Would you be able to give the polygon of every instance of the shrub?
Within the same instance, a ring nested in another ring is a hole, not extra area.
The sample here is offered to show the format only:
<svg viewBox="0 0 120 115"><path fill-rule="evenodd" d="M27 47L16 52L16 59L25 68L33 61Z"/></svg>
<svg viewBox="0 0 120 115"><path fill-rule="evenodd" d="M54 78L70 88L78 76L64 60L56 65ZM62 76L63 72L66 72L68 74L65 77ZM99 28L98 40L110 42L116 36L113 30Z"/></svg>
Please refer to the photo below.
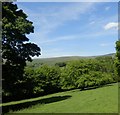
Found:
<svg viewBox="0 0 120 115"><path fill-rule="evenodd" d="M36 78L37 78L39 83L41 87L44 91L44 93L50 93L59 91L61 89L60 82L60 71L59 67L50 67L46 65L45 65L37 69L36 70Z"/></svg>
<svg viewBox="0 0 120 115"><path fill-rule="evenodd" d="M59 62L55 64L55 66L64 67L66 66L66 62Z"/></svg>
<svg viewBox="0 0 120 115"><path fill-rule="evenodd" d="M35 69L27 67L26 69L25 67L24 78L24 85L23 83L24 87L24 94L28 95L26 96L31 96L36 95L42 92L43 92L43 90L40 84L36 75L36 73Z"/></svg>

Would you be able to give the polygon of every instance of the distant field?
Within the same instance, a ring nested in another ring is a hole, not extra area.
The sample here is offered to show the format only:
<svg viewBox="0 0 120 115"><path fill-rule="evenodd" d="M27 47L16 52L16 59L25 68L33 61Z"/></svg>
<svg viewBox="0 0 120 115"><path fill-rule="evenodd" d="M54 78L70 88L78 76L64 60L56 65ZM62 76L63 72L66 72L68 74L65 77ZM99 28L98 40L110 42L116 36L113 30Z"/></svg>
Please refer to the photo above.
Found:
<svg viewBox="0 0 120 115"><path fill-rule="evenodd" d="M55 65L55 63L62 62L64 62L72 60L78 60L84 58L84 57L75 56L72 56L68 57L63 57L49 58L45 58L33 59L32 63L30 62L28 62L28 65L33 64L39 63L44 64L51 65ZM86 58L88 58L87 56Z"/></svg>
<svg viewBox="0 0 120 115"><path fill-rule="evenodd" d="M116 83L112 84L110 84L96 89L92 89L81 91L79 89L63 92L52 94L46 96L42 96L42 97L25 100L15 102L5 103L2 106L13 105L19 104L18 105L19 108L21 103L22 104L24 105L24 109L19 110L14 113L117 113L118 111L118 84ZM26 106L29 108L25 108L25 105L29 105L30 107Z"/></svg>
<svg viewBox="0 0 120 115"><path fill-rule="evenodd" d="M29 65L35 64L39 64L42 63L40 64L54 65L59 62L65 62L73 60L85 59L92 58L101 57L99 56L67 56L65 57L61 57L49 58L45 58L33 59L32 63L30 62L26 63ZM109 53L111 54L101 55L102 56L113 56L116 54L114 53Z"/></svg>

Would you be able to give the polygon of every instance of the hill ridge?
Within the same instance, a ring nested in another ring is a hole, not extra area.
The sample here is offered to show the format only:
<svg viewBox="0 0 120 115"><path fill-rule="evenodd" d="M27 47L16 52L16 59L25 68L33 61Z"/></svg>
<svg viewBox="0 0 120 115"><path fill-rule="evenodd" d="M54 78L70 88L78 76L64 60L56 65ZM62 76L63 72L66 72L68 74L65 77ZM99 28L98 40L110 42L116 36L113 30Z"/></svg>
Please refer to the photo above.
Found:
<svg viewBox="0 0 120 115"><path fill-rule="evenodd" d="M27 62L28 65L35 65L33 64L40 65L44 64L51 65L55 65L57 63L61 62L65 62L73 60L86 59L90 59L98 57L109 56L113 56L111 57L115 56L115 53L109 53L109 54L94 56L63 56L59 57L45 58L41 58L33 59L33 61L31 62Z"/></svg>

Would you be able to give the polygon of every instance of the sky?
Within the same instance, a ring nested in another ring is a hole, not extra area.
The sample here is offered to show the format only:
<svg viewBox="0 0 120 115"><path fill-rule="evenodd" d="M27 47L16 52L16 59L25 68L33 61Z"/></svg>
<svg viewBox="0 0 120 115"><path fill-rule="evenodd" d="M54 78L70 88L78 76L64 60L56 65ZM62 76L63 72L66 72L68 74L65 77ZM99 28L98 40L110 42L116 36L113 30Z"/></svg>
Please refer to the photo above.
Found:
<svg viewBox="0 0 120 115"><path fill-rule="evenodd" d="M31 2L17 2L18 8L23 10L28 16L28 20L32 21L33 23L34 28L34 32L29 35L27 35L30 40L30 42L32 42L38 45L41 49L41 56L38 57L41 58L59 57L64 56L89 56L102 55L112 53L116 52L115 51L115 42L118 38L118 3L116 2Z"/></svg>
<svg viewBox="0 0 120 115"><path fill-rule="evenodd" d="M119 0L33 0L35 1L31 0L16 0L19 2L84 2L82 1L87 2L119 2Z"/></svg>

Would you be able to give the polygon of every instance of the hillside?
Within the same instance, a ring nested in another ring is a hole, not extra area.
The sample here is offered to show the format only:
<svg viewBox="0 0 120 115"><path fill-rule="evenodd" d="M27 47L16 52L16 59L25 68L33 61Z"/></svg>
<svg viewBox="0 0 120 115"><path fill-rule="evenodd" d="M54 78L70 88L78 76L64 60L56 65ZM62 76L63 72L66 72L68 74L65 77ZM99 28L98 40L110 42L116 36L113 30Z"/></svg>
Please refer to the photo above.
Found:
<svg viewBox="0 0 120 115"><path fill-rule="evenodd" d="M33 59L33 61L31 62L26 63L29 65L31 65L35 64L36 66L39 65L45 64L50 65L54 65L59 62L66 62L72 60L86 59L91 58L101 57L110 56L114 57L115 55L115 53L112 53L104 55L92 56L71 56L61 57L47 58L43 58Z"/></svg>
<svg viewBox="0 0 120 115"><path fill-rule="evenodd" d="M11 110L14 110L14 113L117 113L118 111L118 84L116 83L114 84L109 84L103 87L102 87L95 89L90 89L82 91L80 91L80 89L71 90L69 91L52 94L36 98L25 100L18 101L14 102L7 103L3 103L3 107L10 110L12 114L13 111ZM18 108L21 108L19 111Z"/></svg>

